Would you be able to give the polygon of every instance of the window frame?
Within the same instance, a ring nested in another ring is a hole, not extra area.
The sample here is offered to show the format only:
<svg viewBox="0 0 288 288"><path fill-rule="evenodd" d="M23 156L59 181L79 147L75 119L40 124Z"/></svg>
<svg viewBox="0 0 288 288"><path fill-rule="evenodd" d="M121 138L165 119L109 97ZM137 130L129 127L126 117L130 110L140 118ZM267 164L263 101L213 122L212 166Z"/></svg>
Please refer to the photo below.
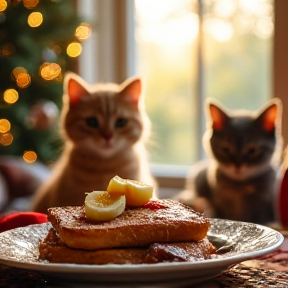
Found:
<svg viewBox="0 0 288 288"><path fill-rule="evenodd" d="M282 126L283 143L284 149L287 145L288 139L288 130L286 127L285 123L288 123L288 83L287 79L288 71L288 53L287 55L288 47L287 31L284 27L288 27L288 20L287 16L288 6L288 1L274 0L274 31L272 67L273 71L273 76L272 74L273 81L272 85L273 96L281 99L283 105Z"/></svg>

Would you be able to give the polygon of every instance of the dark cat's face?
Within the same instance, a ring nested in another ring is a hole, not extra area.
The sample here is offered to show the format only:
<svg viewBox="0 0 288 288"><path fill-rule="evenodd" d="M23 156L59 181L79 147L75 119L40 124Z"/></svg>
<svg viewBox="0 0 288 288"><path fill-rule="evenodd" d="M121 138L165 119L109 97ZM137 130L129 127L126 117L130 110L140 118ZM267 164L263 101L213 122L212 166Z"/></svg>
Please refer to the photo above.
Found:
<svg viewBox="0 0 288 288"><path fill-rule="evenodd" d="M109 157L121 151L125 154L125 149L129 149L134 144L141 139L143 132L146 120L139 104L141 88L141 83L139 79L135 79L127 82L122 85L110 84L105 84L89 87L83 83L78 79L74 77L70 79L67 90L67 94L69 98L63 111L62 119L64 124L64 133L74 144L77 147L104 157Z"/></svg>
<svg viewBox="0 0 288 288"><path fill-rule="evenodd" d="M235 179L244 179L258 173L261 170L266 168L274 154L277 144L277 136L275 124L276 123L277 105L274 104L259 113L255 113L244 111L235 111L227 113L221 108L214 104L210 104L211 127L207 132L205 136L206 146L209 146L209 152L217 161L224 172Z"/></svg>

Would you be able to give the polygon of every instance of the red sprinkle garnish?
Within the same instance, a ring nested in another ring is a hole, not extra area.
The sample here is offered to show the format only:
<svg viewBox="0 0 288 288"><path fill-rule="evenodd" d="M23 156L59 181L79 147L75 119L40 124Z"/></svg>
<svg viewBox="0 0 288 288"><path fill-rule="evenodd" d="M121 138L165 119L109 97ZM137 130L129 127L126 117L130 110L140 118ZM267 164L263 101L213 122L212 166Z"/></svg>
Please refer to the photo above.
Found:
<svg viewBox="0 0 288 288"><path fill-rule="evenodd" d="M158 203L156 202L158 201L154 201L152 200L150 201L142 206L144 207L142 208L148 208L155 211L156 210L166 208L166 207Z"/></svg>

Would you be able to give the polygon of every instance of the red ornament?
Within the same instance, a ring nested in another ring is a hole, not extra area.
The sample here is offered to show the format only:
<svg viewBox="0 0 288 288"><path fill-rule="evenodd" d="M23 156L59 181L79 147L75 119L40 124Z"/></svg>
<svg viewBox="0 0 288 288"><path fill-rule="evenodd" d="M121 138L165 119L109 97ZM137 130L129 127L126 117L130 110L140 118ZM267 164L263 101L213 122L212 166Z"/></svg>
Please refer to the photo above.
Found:
<svg viewBox="0 0 288 288"><path fill-rule="evenodd" d="M27 118L27 123L29 127L34 129L41 130L46 130L52 127L55 123L59 115L59 110L55 103L51 101L43 100L33 105Z"/></svg>

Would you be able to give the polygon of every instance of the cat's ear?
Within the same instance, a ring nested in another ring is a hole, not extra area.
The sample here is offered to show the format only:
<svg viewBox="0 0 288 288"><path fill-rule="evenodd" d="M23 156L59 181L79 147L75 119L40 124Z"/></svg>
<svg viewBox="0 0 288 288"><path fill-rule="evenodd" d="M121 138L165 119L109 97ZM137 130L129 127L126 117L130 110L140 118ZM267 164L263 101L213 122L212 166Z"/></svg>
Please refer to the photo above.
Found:
<svg viewBox="0 0 288 288"><path fill-rule="evenodd" d="M121 84L120 91L120 95L126 100L136 105L138 105L138 101L139 102L142 90L142 82L140 78L138 77L134 77L136 78L130 78L125 81Z"/></svg>
<svg viewBox="0 0 288 288"><path fill-rule="evenodd" d="M88 94L86 86L88 86L87 85L81 77L76 74L70 72L65 75L64 84L64 93L68 95L69 97L70 102L72 106L77 106L80 100L83 96Z"/></svg>
<svg viewBox="0 0 288 288"><path fill-rule="evenodd" d="M224 112L223 108L220 108L219 105L216 104L211 102L208 102L208 108L210 116L212 123L212 128L215 130L221 130L225 124L228 118L227 114Z"/></svg>
<svg viewBox="0 0 288 288"><path fill-rule="evenodd" d="M277 121L281 121L279 116L281 112L282 108L281 100L276 98L275 98L264 108L260 111L260 116L259 114L258 119L262 122L263 126L264 129L269 132L273 131L277 124Z"/></svg>

